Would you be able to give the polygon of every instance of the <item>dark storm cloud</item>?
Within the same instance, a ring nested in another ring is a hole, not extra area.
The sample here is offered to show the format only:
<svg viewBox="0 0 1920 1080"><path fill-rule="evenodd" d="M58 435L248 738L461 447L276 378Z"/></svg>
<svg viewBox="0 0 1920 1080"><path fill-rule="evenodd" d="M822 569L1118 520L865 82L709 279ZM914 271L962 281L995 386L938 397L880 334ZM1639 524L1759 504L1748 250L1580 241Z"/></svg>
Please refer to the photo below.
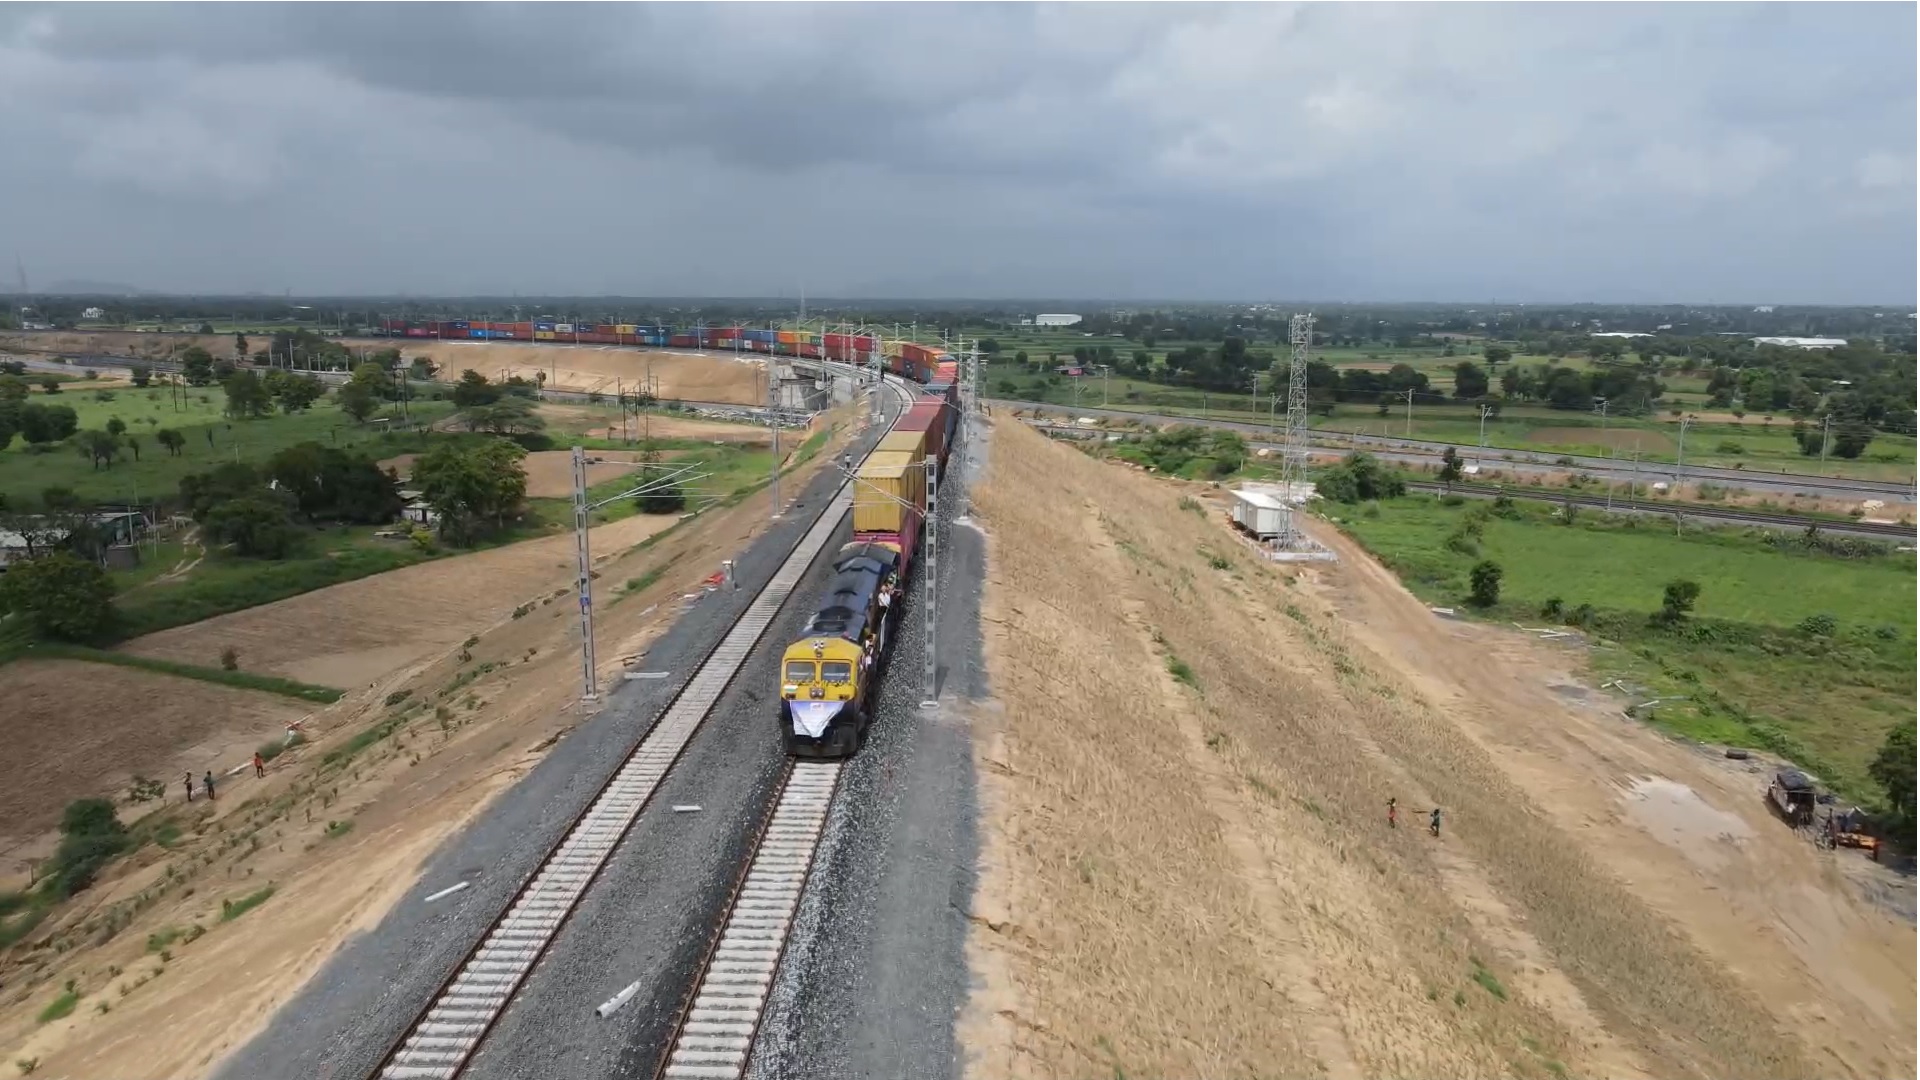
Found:
<svg viewBox="0 0 1920 1080"><path fill-rule="evenodd" d="M673 292L947 293L1205 297L1600 298L1891 300L1914 292L1914 8L1906 5L524 5L14 5L0 7L0 228L42 276L121 277L152 287Z"/></svg>

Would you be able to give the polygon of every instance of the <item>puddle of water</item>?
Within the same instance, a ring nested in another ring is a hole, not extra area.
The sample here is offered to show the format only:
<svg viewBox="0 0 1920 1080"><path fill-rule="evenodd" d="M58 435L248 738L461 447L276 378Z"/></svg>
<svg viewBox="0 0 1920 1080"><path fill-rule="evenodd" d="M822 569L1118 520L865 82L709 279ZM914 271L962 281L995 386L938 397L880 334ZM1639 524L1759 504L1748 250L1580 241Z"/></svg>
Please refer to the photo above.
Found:
<svg viewBox="0 0 1920 1080"><path fill-rule="evenodd" d="M1691 787L1661 777L1647 776L1631 780L1623 796L1629 815L1653 836L1680 851L1692 862L1706 869L1719 869L1725 866L1740 842L1752 835L1752 830L1737 814L1717 809L1705 801Z"/></svg>

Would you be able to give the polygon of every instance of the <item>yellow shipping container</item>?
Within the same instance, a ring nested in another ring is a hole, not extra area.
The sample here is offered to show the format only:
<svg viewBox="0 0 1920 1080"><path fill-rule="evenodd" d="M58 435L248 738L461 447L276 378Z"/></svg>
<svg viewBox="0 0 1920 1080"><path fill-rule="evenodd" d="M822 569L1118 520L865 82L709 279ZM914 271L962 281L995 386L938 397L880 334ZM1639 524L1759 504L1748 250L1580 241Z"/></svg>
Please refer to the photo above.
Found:
<svg viewBox="0 0 1920 1080"><path fill-rule="evenodd" d="M925 431L910 432L900 431L885 435L874 448L877 453L908 453L912 461L922 461L925 456Z"/></svg>
<svg viewBox="0 0 1920 1080"><path fill-rule="evenodd" d="M556 340L556 333L552 331L534 331L534 340Z"/></svg>
<svg viewBox="0 0 1920 1080"><path fill-rule="evenodd" d="M797 343L799 339L799 334L795 331L782 330L777 332L777 341L783 343Z"/></svg>
<svg viewBox="0 0 1920 1080"><path fill-rule="evenodd" d="M615 333L623 335L633 335L637 334L637 324L615 324Z"/></svg>
<svg viewBox="0 0 1920 1080"><path fill-rule="evenodd" d="M923 510L925 503L925 468L914 456L904 452L875 452L858 471L855 486L853 512L853 528L855 532L899 533L903 531L903 520L908 511L902 502Z"/></svg>

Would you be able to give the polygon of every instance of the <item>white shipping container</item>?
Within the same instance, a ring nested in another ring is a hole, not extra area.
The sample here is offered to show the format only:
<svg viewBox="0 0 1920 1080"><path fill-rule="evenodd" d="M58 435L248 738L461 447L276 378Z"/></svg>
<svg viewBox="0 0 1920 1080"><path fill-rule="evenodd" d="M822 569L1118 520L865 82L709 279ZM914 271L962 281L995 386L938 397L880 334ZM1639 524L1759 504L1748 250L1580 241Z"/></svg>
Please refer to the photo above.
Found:
<svg viewBox="0 0 1920 1080"><path fill-rule="evenodd" d="M567 323L557 323L554 328L555 332L560 333L574 333L574 328L573 324Z"/></svg>
<svg viewBox="0 0 1920 1080"><path fill-rule="evenodd" d="M1230 491L1232 520L1254 535L1263 538L1279 536L1283 532L1288 508L1278 499L1263 492L1251 491Z"/></svg>

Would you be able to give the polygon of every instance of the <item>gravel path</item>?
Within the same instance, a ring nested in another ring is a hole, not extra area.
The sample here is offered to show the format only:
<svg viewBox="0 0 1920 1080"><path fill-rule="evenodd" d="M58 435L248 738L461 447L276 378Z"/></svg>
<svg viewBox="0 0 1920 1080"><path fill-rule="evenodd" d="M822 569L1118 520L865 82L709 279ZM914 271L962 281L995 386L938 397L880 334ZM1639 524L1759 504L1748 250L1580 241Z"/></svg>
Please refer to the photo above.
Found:
<svg viewBox="0 0 1920 1080"><path fill-rule="evenodd" d="M427 861L415 890L368 932L348 940L259 1036L230 1056L213 1075L219 1080L330 1080L365 1077L547 852L635 746L699 661L740 614L811 523L838 475L824 471L811 482L784 521L758 538L738 561L739 591L714 593L676 622L651 649L648 666L673 672L673 679L620 684L599 713L560 742L540 764ZM767 694L766 678L755 679L750 666L730 699L759 725L744 730L730 711L709 720L656 798L659 808L687 800L687 785L730 759L728 750L765 744L769 765L732 762L746 789L734 792L743 803L765 799L751 790L752 777L767 773L778 750L771 719L740 701L740 694ZM718 807L712 814L678 815L668 822L649 810L622 848L622 866L637 865L634 854L678 847L722 863L728 812ZM470 888L430 905L422 897L463 880ZM628 1021L649 1011L638 999L614 1019ZM533 976L535 989L552 984L543 966ZM649 923L642 909L626 913L633 926ZM898 410L890 395L886 407L890 417ZM610 894L630 895L616 883Z"/></svg>
<svg viewBox="0 0 1920 1080"><path fill-rule="evenodd" d="M820 1077L901 1080L959 1076L962 1064L953 1028L970 986L964 950L977 856L976 814L969 704L988 695L981 649L979 608L984 571L984 538L974 527L954 523L966 507L962 489L984 468L985 439L971 439L953 481L942 485L937 675L941 707L921 711L924 654L923 591L911 598L881 690L881 720L845 774L758 1040L750 1071L755 1080Z"/></svg>

